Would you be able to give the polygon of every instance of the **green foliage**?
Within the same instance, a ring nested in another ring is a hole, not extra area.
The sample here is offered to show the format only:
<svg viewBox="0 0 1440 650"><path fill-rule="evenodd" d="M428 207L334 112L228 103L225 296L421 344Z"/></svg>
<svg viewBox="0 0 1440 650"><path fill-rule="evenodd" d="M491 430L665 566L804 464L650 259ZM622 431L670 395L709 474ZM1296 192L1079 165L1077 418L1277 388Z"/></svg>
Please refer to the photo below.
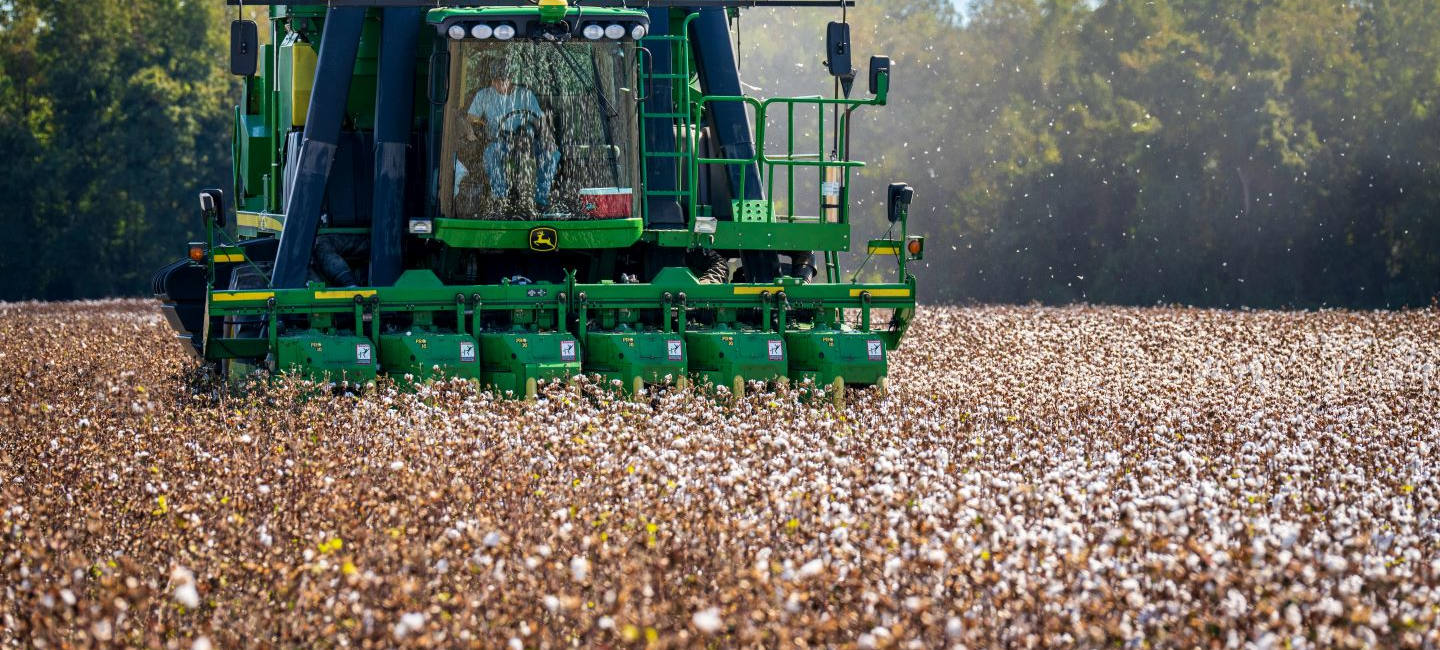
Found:
<svg viewBox="0 0 1440 650"><path fill-rule="evenodd" d="M962 19L937 0L867 2L854 12L857 54L886 53L896 59L890 106L858 117L853 150L870 164L852 190L871 229L879 229L885 183L900 178L917 186L912 227L932 235L922 280L930 299L1062 303L1074 301L1272 306L1425 306L1440 290L1440 123L1440 12L1431 1L1397 0L1319 4L1305 0L973 0ZM809 16L780 10L745 14L749 25L770 36L750 39L743 50L746 81L769 92L790 94L823 52L823 22L840 16Z"/></svg>
<svg viewBox="0 0 1440 650"><path fill-rule="evenodd" d="M0 165L0 268L0 299L85 297L144 293L152 270L175 257L198 227L193 200L198 186L221 185L228 176L228 98L234 96L232 81L221 70L225 45L220 3L173 0L95 1L89 0L16 0L0 4Z"/></svg>

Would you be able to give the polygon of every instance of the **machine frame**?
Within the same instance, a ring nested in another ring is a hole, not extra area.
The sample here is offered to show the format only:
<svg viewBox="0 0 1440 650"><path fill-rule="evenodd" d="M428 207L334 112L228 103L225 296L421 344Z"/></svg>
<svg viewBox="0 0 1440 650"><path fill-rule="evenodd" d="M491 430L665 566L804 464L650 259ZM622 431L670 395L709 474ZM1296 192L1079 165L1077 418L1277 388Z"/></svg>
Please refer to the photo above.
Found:
<svg viewBox="0 0 1440 650"><path fill-rule="evenodd" d="M154 281L173 324L204 359L227 364L235 359L332 380L368 381L381 372L416 382L439 375L468 377L513 395L534 395L538 383L583 373L600 375L630 393L649 383L706 383L743 391L747 381L811 381L824 386L883 385L889 362L914 313L917 282L905 263L923 254L924 239L908 233L909 186L892 185L889 217L900 236L867 242L867 254L895 257L898 283L845 282L838 253L851 249L849 194L852 171L865 166L848 152L850 116L856 109L886 105L890 80L888 59L872 60L870 97L752 97L739 92L730 43L714 48L725 10L758 6L838 7L840 3L803 0L591 0L576 8L561 0L449 2L443 9L421 0L333 0L316 2L245 2L270 5L275 38L261 49L258 75L247 77L234 131L235 228L227 229L223 194L209 190L201 196L207 239L191 244L191 257L161 271ZM588 10L592 18L632 20L647 27L636 56L641 149L640 214L621 219L502 221L444 218L437 213L433 164L425 166L426 182L400 186L402 198L377 198L370 223L296 225L307 199L317 212L333 181L292 169L313 143L324 154L323 111L376 132L376 158L394 143L380 141L389 69L410 67L415 108L402 135L431 139L425 155L437 159L433 62L449 26L520 15L573 30ZM395 280L355 288L280 280L285 259L306 261L316 235L366 235L379 242L382 212L403 215L402 254ZM456 282L450 267L466 250L531 256L571 252L607 261L586 269L566 268L563 279L520 284ZM778 276L772 281L702 283L680 260L693 253L740 257L743 262L792 251L822 251L824 279ZM663 259L643 281L616 281L613 255L626 253ZM796 175L814 172L821 187L821 215L796 215ZM183 313L181 267L204 277L200 327ZM397 55L385 49L394 38L385 23L424 17L414 49ZM817 151L797 151L796 111L816 110L820 127ZM366 14L348 43L333 47L325 23L346 11ZM727 206L706 192L699 180L718 166L729 180ZM767 148L766 121L782 111L788 126L783 150ZM702 142L705 133L737 125L753 142ZM334 82L337 68L344 75L345 102L328 101L314 90ZM236 287L231 280L244 267L267 277L267 287ZM347 44L355 52L348 61L321 61ZM267 252L278 234L275 268L264 274ZM306 42L305 26L321 34L319 49ZM888 325L874 323L874 309L891 310ZM826 111L842 116L826 131Z"/></svg>

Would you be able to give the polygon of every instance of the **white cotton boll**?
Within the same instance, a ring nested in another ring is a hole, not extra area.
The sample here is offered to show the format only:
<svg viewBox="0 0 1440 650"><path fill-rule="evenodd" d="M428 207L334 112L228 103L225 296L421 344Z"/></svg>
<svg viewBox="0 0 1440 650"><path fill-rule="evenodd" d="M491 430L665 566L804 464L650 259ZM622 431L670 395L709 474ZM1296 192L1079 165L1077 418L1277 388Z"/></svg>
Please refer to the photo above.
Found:
<svg viewBox="0 0 1440 650"><path fill-rule="evenodd" d="M958 638L964 634L964 627L963 623L959 617L951 616L946 620L945 632L947 636L953 639Z"/></svg>
<svg viewBox="0 0 1440 650"><path fill-rule="evenodd" d="M1298 525L1290 523L1282 523L1275 526L1274 533L1282 548L1289 548L1298 540L1301 530Z"/></svg>
<svg viewBox="0 0 1440 650"><path fill-rule="evenodd" d="M507 648L510 650L523 650L523 644L519 638L513 637L509 637L507 644Z"/></svg>
<svg viewBox="0 0 1440 650"><path fill-rule="evenodd" d="M192 643L191 650L212 650L212 642L205 636L199 636Z"/></svg>
<svg viewBox="0 0 1440 650"><path fill-rule="evenodd" d="M1324 567L1329 571L1333 573L1341 573L1347 570L1349 565L1347 560L1343 557L1335 554L1329 554L1324 558L1323 563Z"/></svg>
<svg viewBox="0 0 1440 650"><path fill-rule="evenodd" d="M423 613L417 612L410 612L401 616L400 621L396 623L392 629L392 634L396 640L401 640L414 631L420 630L425 624L425 617Z"/></svg>
<svg viewBox="0 0 1440 650"><path fill-rule="evenodd" d="M1287 605L1284 611L1284 617L1288 625L1296 628L1300 627L1303 621L1299 608L1296 604L1292 603Z"/></svg>
<svg viewBox="0 0 1440 650"><path fill-rule="evenodd" d="M590 563L585 557L575 556L570 559L569 566L572 580L576 582L586 582L590 569Z"/></svg>
<svg viewBox="0 0 1440 650"><path fill-rule="evenodd" d="M815 558L801 566L796 575L800 579L807 579L818 575L824 570L824 564L823 560L819 558Z"/></svg>
<svg viewBox="0 0 1440 650"><path fill-rule="evenodd" d="M188 609L192 609L197 608L200 604L200 598L197 589L193 583L187 583L178 586L174 591L173 596L176 601Z"/></svg>
<svg viewBox="0 0 1440 650"><path fill-rule="evenodd" d="M391 462L389 466L389 470L397 472L403 470L405 467L404 461L396 460Z"/></svg>
<svg viewBox="0 0 1440 650"><path fill-rule="evenodd" d="M176 566L171 573L170 580L175 586L172 596L176 602L189 609L194 609L200 606L200 598L195 585L193 573L183 566Z"/></svg>
<svg viewBox="0 0 1440 650"><path fill-rule="evenodd" d="M1235 589L1230 589L1222 604L1223 611L1229 616L1233 618L1239 617L1248 611L1249 607L1248 603L1241 592Z"/></svg>
<svg viewBox="0 0 1440 650"><path fill-rule="evenodd" d="M692 624L699 630L707 634L712 634L721 630L724 626L718 608L711 607L696 612L692 617Z"/></svg>
<svg viewBox="0 0 1440 650"><path fill-rule="evenodd" d="M555 613L560 610L561 603L559 598L553 595L548 594L543 597L542 602L546 610L551 613Z"/></svg>
<svg viewBox="0 0 1440 650"><path fill-rule="evenodd" d="M495 531L489 531L484 537L482 541L483 545L487 548L493 548L499 545L501 538L500 534Z"/></svg>

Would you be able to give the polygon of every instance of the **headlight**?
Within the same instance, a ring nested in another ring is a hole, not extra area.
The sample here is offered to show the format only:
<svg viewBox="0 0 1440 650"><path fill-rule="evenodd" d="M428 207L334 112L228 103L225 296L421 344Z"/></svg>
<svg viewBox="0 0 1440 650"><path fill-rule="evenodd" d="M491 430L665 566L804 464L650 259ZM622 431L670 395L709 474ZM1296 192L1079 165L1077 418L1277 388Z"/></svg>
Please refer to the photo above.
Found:
<svg viewBox="0 0 1440 650"><path fill-rule="evenodd" d="M476 24L471 30L471 35L477 39L488 39L493 35L494 31L488 24Z"/></svg>
<svg viewBox="0 0 1440 650"><path fill-rule="evenodd" d="M452 25L447 30L450 38L456 40L460 40L464 38L466 34L466 29L460 25Z"/></svg>
<svg viewBox="0 0 1440 650"><path fill-rule="evenodd" d="M496 39L504 41L512 39L516 33L515 27L508 24L501 24L493 28L493 34Z"/></svg>
<svg viewBox="0 0 1440 650"><path fill-rule="evenodd" d="M637 24L631 30L631 38L638 41L646 36L646 26Z"/></svg>
<svg viewBox="0 0 1440 650"><path fill-rule="evenodd" d="M599 25L595 24L591 24L584 27L581 34L587 39L592 40L598 40L605 35L605 29Z"/></svg>
<svg viewBox="0 0 1440 650"><path fill-rule="evenodd" d="M606 27L604 31L605 36L611 39L622 39L626 32L625 28L621 25L617 24L613 24Z"/></svg>

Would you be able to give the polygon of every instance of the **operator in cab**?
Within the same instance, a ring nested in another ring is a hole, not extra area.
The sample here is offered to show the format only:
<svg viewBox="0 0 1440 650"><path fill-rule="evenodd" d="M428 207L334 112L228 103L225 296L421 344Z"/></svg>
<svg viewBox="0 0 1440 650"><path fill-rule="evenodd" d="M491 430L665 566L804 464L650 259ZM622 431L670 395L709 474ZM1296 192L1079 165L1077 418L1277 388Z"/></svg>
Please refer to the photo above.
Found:
<svg viewBox="0 0 1440 650"><path fill-rule="evenodd" d="M533 91L514 83L509 67L504 60L490 61L486 69L490 83L475 93L465 115L474 133L484 140L483 163L492 200L499 202L507 200L513 179L509 178L507 162L518 149L526 154L525 162L533 161L535 165L535 207L543 212L549 205L551 189L561 157L560 151L548 134L547 117ZM469 171L457 165L456 187Z"/></svg>

